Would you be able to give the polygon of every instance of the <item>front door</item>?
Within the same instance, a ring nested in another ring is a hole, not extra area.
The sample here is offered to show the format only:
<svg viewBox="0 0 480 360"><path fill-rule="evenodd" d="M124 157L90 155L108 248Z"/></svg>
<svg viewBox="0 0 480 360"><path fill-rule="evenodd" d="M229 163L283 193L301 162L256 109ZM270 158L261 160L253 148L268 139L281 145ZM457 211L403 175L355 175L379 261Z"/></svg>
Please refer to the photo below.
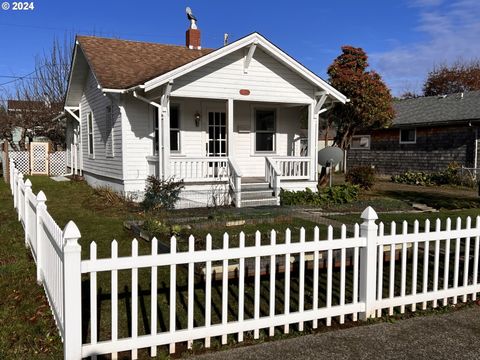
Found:
<svg viewBox="0 0 480 360"><path fill-rule="evenodd" d="M208 138L207 145L207 156L212 157L227 157L227 139L226 116L226 111L208 111L208 121L207 128Z"/></svg>

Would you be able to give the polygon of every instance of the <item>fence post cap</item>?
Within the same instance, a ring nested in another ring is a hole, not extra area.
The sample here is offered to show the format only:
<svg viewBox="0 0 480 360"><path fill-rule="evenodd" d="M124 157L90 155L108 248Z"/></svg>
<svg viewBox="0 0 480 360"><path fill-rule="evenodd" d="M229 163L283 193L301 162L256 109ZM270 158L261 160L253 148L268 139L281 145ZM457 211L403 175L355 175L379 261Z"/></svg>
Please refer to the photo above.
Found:
<svg viewBox="0 0 480 360"><path fill-rule="evenodd" d="M71 240L76 240L80 238L81 236L80 232L76 224L71 220L70 220L65 227L63 231L63 235L64 239L68 240L73 239Z"/></svg>
<svg viewBox="0 0 480 360"><path fill-rule="evenodd" d="M23 173L19 172L18 177L18 178L23 179L24 176Z"/></svg>
<svg viewBox="0 0 480 360"><path fill-rule="evenodd" d="M370 206L369 206L362 212L361 217L362 219L366 221L374 221L378 219L378 216L375 210Z"/></svg>
<svg viewBox="0 0 480 360"><path fill-rule="evenodd" d="M36 197L37 201L45 202L47 199L45 193L41 190L40 190Z"/></svg>
<svg viewBox="0 0 480 360"><path fill-rule="evenodd" d="M28 179L25 181L25 186L27 187L31 187L32 185L31 181Z"/></svg>

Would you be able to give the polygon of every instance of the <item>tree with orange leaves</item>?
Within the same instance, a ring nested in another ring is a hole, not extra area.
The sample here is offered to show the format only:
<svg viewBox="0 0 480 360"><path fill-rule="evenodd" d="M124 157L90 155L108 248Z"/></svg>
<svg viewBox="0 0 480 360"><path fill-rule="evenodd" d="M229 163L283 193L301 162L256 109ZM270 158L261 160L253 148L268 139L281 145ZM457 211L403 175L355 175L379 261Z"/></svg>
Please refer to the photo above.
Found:
<svg viewBox="0 0 480 360"><path fill-rule="evenodd" d="M337 133L335 144L342 149L347 149L355 132L360 129L366 129L381 128L390 125L394 116L393 101L390 91L378 73L372 70L367 70L369 65L367 55L363 49L350 46L342 46L342 52L328 68L329 82L351 100L345 104L336 104L329 115L336 125Z"/></svg>

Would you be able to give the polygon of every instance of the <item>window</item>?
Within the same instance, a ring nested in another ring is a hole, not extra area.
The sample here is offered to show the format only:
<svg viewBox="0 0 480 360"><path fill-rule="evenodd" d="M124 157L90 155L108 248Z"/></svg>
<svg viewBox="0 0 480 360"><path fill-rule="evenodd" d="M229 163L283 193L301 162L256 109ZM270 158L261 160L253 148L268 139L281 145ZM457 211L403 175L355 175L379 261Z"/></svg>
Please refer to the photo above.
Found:
<svg viewBox="0 0 480 360"><path fill-rule="evenodd" d="M93 124L93 116L92 112L88 112L90 113L87 113L87 124L88 144L88 154L92 156L94 156L94 143Z"/></svg>
<svg viewBox="0 0 480 360"><path fill-rule="evenodd" d="M170 108L170 150L173 152L179 152L180 150L180 125L179 106L177 105L172 105Z"/></svg>
<svg viewBox="0 0 480 360"><path fill-rule="evenodd" d="M356 135L352 137L352 139L350 147L352 149L370 149L370 135Z"/></svg>
<svg viewBox="0 0 480 360"><path fill-rule="evenodd" d="M170 150L173 152L180 152L180 113L178 105L171 105L170 110ZM158 155L159 147L159 136L158 129L159 131L158 112L158 108L154 107L154 118L153 125L154 131L154 147L153 149L154 155Z"/></svg>
<svg viewBox="0 0 480 360"><path fill-rule="evenodd" d="M154 135L153 155L158 155L159 151L159 125L158 112L158 108L156 107L154 107L153 117L154 116L153 122L154 126L153 125Z"/></svg>
<svg viewBox="0 0 480 360"><path fill-rule="evenodd" d="M411 144L416 143L416 129L401 129L400 132L400 143L403 144Z"/></svg>
<svg viewBox="0 0 480 360"><path fill-rule="evenodd" d="M276 115L275 110L255 110L255 152L273 152L275 148L275 129Z"/></svg>
<svg viewBox="0 0 480 360"><path fill-rule="evenodd" d="M106 130L105 139L105 153L106 157L112 157L114 156L113 135L113 112L112 107L111 105L106 107L105 130Z"/></svg>

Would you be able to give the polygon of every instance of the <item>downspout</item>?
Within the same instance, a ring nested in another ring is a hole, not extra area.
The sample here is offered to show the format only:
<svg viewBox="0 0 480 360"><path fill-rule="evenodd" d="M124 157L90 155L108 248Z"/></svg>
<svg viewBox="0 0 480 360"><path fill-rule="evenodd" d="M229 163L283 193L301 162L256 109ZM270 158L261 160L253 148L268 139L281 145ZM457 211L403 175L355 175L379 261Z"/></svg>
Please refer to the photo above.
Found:
<svg viewBox="0 0 480 360"><path fill-rule="evenodd" d="M157 108L158 110L158 127L159 151L159 160L161 157L161 169L159 166L159 176L161 173L161 177L164 178L166 164L165 163L165 153L164 140L162 135L161 137L160 128L163 132L163 121L164 123L163 109L162 105L155 102L144 97L140 95L135 91L133 91L133 96L138 99L144 102Z"/></svg>

